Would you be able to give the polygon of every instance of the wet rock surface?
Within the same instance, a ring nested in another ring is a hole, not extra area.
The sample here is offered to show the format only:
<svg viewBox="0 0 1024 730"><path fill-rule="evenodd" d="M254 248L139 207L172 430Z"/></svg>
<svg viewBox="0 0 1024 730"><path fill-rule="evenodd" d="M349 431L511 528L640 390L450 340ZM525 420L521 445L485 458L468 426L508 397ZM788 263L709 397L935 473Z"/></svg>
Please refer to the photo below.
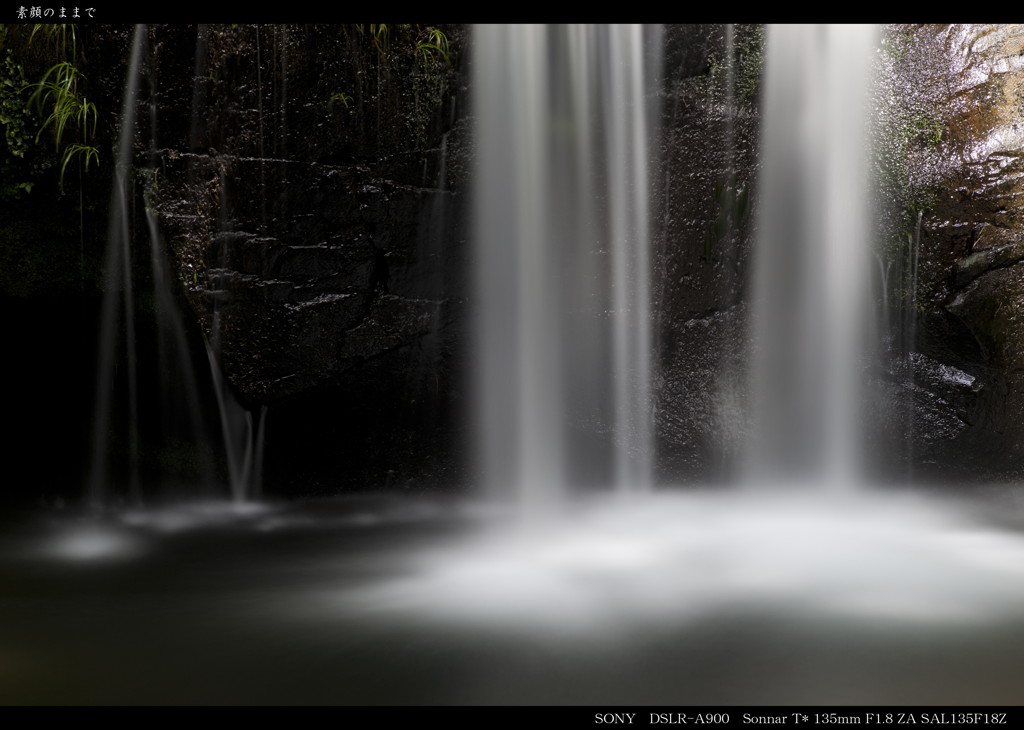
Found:
<svg viewBox="0 0 1024 730"><path fill-rule="evenodd" d="M270 403L311 390L378 356L403 347L417 346L424 337L436 335L450 327L463 307L464 293L455 287L461 262L461 233L455 229L457 195L445 190L417 188L375 176L367 166L344 167L184 155L162 168L170 181L163 192L177 204L203 211L198 215L179 215L169 211L161 217L161 228L178 255L186 289L210 341L218 348L227 376L248 401ZM306 191L293 200L277 201L285 213L261 222L257 197L245 185L263 172L279 180L287 166L292 189ZM421 227L421 218L433 215L452 219L445 230L430 230L431 220Z"/></svg>
<svg viewBox="0 0 1024 730"><path fill-rule="evenodd" d="M658 406L655 414L659 453L659 468L673 479L708 481L726 481L735 476L748 435L747 354L747 306L740 304L730 308L700 316L667 322L661 333L660 375L654 383Z"/></svg>
<svg viewBox="0 0 1024 730"><path fill-rule="evenodd" d="M155 101L161 147L149 153L147 191L191 307L231 387L251 410L268 403L268 478L310 493L350 484L364 488L385 473L391 487L454 480L458 461L453 422L461 396L466 297L464 188L468 123L460 94L465 85L459 54L466 42L463 28L446 28L453 52L450 63L416 48L419 36L413 26L392 26L385 41L355 26L211 26L194 30L195 67L178 69L183 78ZM180 105L206 109L201 117L180 114ZM439 451L444 468L424 463ZM305 456L320 466L298 467ZM170 55L177 42L162 39Z"/></svg>
<svg viewBox="0 0 1024 730"><path fill-rule="evenodd" d="M957 25L953 26L901 26L892 30L900 40L896 63L897 87L906 107L902 134L909 136L907 167L910 206L921 211L919 282L914 293L917 315L914 390L916 424L912 427L915 461L955 478L1012 478L1020 476L1024 445L1024 427L1019 416L1024 406L1024 245L1024 212L1020 205L1024 191L1024 130L1019 117L1024 104L1024 31L1017 26ZM966 375L951 382L931 377L936 367L955 367Z"/></svg>
<svg viewBox="0 0 1024 730"><path fill-rule="evenodd" d="M658 373L654 379L656 444L660 477L666 481L715 480L727 477L734 467L745 429L747 336L747 284L749 279L758 147L758 94L764 30L755 26L736 26L730 45L725 25L666 26L659 162L653 198L657 213L653 218L655 257L652 265Z"/></svg>

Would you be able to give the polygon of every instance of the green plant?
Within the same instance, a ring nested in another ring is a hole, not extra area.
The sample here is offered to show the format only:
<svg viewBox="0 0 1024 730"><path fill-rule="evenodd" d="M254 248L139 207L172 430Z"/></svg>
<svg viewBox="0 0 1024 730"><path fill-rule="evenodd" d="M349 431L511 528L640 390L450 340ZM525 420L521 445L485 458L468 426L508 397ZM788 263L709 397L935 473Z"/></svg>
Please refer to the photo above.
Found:
<svg viewBox="0 0 1024 730"><path fill-rule="evenodd" d="M65 59L69 56L68 51L70 47L70 57L73 61L77 61L77 46L76 29L74 24L37 24L32 27L30 42L39 34L47 37L54 43L57 54Z"/></svg>
<svg viewBox="0 0 1024 730"><path fill-rule="evenodd" d="M67 165L74 157L79 156L84 158L84 169L88 170L90 160L94 161L97 166L99 165L99 153L96 147L77 143L73 143L66 147L62 156L62 162L60 174L60 184L63 189L63 181Z"/></svg>
<svg viewBox="0 0 1024 730"><path fill-rule="evenodd" d="M29 95L25 69L22 63L24 51L28 36L27 30L0 25L0 45L4 49L0 56L0 124L3 132L0 143L0 201L19 199L30 193L40 177L57 163L50 151L34 143L38 122L36 116L28 106Z"/></svg>
<svg viewBox="0 0 1024 730"><path fill-rule="evenodd" d="M390 44L390 33L389 26L385 24L369 24L369 32L375 46L380 53L385 54L388 52ZM366 25L357 23L356 28L361 35L365 33Z"/></svg>
<svg viewBox="0 0 1024 730"><path fill-rule="evenodd" d="M78 88L81 75L77 67L72 62L62 61L52 66L35 86L35 91L29 101L29 106L36 108L40 116L45 118L36 138L36 142L48 127L53 131L56 148L60 152L65 133L69 126L77 132L78 141L65 145L62 152L59 184L62 190L66 168L74 157L83 157L86 171L91 160L99 164L99 154L97 148L85 143L95 135L98 119L98 113L95 105L80 94Z"/></svg>
<svg viewBox="0 0 1024 730"><path fill-rule="evenodd" d="M31 134L28 130L31 114L26 108L24 93L26 82L22 67L14 61L12 52L8 48L3 64L0 68L0 124L4 124L5 136L10 153L16 157L23 158L31 141Z"/></svg>
<svg viewBox="0 0 1024 730"><path fill-rule="evenodd" d="M432 59L438 57L444 60L445 64L451 65L451 54L448 39L444 32L438 29L429 29L426 33L426 37L417 44L417 50L420 52L422 60L426 63Z"/></svg>
<svg viewBox="0 0 1024 730"><path fill-rule="evenodd" d="M351 95L344 92L337 92L330 97L328 108L329 111L333 111L335 104L339 103L347 109L352 99Z"/></svg>

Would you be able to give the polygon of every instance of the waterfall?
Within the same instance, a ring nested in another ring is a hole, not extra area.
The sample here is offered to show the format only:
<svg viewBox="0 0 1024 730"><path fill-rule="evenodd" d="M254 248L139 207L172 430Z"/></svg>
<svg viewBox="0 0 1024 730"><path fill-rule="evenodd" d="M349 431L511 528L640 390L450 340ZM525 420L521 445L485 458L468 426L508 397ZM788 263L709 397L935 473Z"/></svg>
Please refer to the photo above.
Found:
<svg viewBox="0 0 1024 730"><path fill-rule="evenodd" d="M139 24L134 31L128 74L123 98L113 190L111 197L106 259L106 280L101 314L99 356L97 371L95 421L88 493L88 500L96 506L105 500L110 479L109 453L108 453L117 366L115 361L118 349L118 328L122 314L124 319L125 378L128 395L128 456L130 475L130 489L133 499L138 500L140 496L138 465L138 401L133 288L128 209L132 140L135 123L140 61L147 28Z"/></svg>
<svg viewBox="0 0 1024 730"><path fill-rule="evenodd" d="M150 240L151 271L155 304L155 314L158 338L158 349L161 429L160 434L164 441L174 439L195 444L198 485L204 490L212 486L214 470L212 455L205 447L210 441L204 421L198 378L190 355L185 324L172 293L173 281L155 211L147 210L146 217Z"/></svg>
<svg viewBox="0 0 1024 730"><path fill-rule="evenodd" d="M169 488L174 499L207 492L214 481L214 460L204 408L206 382L200 384L186 327L173 291L175 283L154 201L158 194L158 171L153 167L138 175L133 161L141 78L146 75L147 26L137 25L134 32L123 99L107 237L106 280L101 316L92 453L87 499L99 507L124 498L115 485L121 478L127 479L127 496L137 505L153 494L158 481ZM234 400L208 346L213 386L224 440L230 493L236 502L260 496L266 407L251 413ZM133 248L134 226L132 215L140 191L145 202L145 218L149 247L151 288L136 285L133 261L146 253L145 248ZM157 160L158 125L155 88L149 88L149 159ZM146 361L146 336L151 330L156 339L152 364ZM198 32L196 70L200 69L206 34L203 29ZM196 114L190 129L191 143L195 145L199 127ZM197 83L193 101L201 100ZM153 81L151 57L148 78ZM137 177L145 183L136 188Z"/></svg>
<svg viewBox="0 0 1024 730"><path fill-rule="evenodd" d="M490 487L515 496L530 511L542 511L561 500L572 487L599 485L624 493L649 490L652 477L650 366L648 159L651 133L645 53L657 33L637 26L484 26L475 28L475 75L478 158L476 171L477 339L479 371L477 394L482 479Z"/></svg>
<svg viewBox="0 0 1024 730"><path fill-rule="evenodd" d="M866 302L870 268L867 184L867 105L872 51L877 39L873 26L771 26L767 32L761 188L761 225L755 253L752 387L754 412L753 437L747 466L749 481L791 485L800 481L842 490L859 481L861 453L859 427Z"/></svg>

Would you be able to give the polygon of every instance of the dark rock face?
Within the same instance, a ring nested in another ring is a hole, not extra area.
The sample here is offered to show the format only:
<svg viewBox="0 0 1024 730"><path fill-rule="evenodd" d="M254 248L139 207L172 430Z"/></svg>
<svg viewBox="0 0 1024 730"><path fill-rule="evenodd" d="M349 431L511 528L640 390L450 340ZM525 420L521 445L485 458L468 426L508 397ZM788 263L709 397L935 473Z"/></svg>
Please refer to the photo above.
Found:
<svg viewBox="0 0 1024 730"><path fill-rule="evenodd" d="M169 198L186 207L206 208L204 215L177 215L168 210L161 216L162 229L188 272L196 272L185 284L211 341L218 340L226 374L248 401L270 403L330 382L348 369L449 327L462 304L452 278L463 252L440 249L454 241L458 245L456 196L447 190L419 188L383 177L384 170L362 166L345 167L183 155L163 168L170 180L201 180L164 187ZM259 204L245 184L263 175L304 193L278 203L287 214L261 225L258 210L245 210L246 202ZM217 230L218 210L228 208L226 230ZM449 218L443 231L429 217ZM440 268L446 253L449 271ZM229 202L237 197L243 201L235 207Z"/></svg>
<svg viewBox="0 0 1024 730"><path fill-rule="evenodd" d="M907 160L911 205L922 212L919 279L916 292L917 332L913 362L914 415L912 451L920 467L954 477L1009 478L1019 476L1024 449L1024 426L1019 415L1024 407L1024 225L1024 211L1021 207L1024 136L1019 113L1024 104L1024 33L1012 26L956 25L895 28L902 42L896 63L896 88L905 110L903 135L911 137Z"/></svg>
<svg viewBox="0 0 1024 730"><path fill-rule="evenodd" d="M426 484L459 471L452 420L460 411L459 349L464 345L465 251L462 156L468 128L461 102L463 29L446 27L452 62L419 47L423 30L393 25L384 39L354 26L200 27L184 40L154 28L152 44L163 86L156 102L160 147L151 154L148 194L190 303L228 381L244 404L268 404L268 477L308 493L392 474L391 485ZM159 61L162 48L175 58L195 57L195 69L181 69L189 83L167 81L174 68ZM339 455L306 454L324 468L295 468L314 443ZM422 463L441 450L443 468ZM195 104L199 116L181 115L181 107ZM180 46L192 39L195 54L182 54Z"/></svg>
<svg viewBox="0 0 1024 730"><path fill-rule="evenodd" d="M745 433L747 328L745 303L753 228L751 211L756 174L758 135L757 92L760 74L763 30L755 26L736 26L732 42L733 65L730 71L726 26L666 26L661 139L655 200L661 215L655 215L654 306L659 353L654 390L659 475L666 481L725 478L733 466Z"/></svg>

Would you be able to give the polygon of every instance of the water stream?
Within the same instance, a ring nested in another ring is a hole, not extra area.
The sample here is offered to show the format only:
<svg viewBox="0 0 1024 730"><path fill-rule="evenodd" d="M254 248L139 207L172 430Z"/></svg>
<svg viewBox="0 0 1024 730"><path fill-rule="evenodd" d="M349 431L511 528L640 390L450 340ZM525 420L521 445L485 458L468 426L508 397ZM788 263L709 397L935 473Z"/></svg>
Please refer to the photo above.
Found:
<svg viewBox="0 0 1024 730"><path fill-rule="evenodd" d="M136 106L141 58L146 32L145 26L140 25L135 28L121 115L122 123L119 137L114 186L111 197L107 242L106 269L107 284L103 300L100 330L99 360L97 371L95 421L89 483L89 500L98 506L106 500L111 479L109 444L117 364L119 322L123 321L125 367L124 372L128 394L128 461L130 493L135 501L141 499L138 468L138 399L135 332L135 306L133 293L131 239L129 228L129 184L131 180L132 132L135 126Z"/></svg>
<svg viewBox="0 0 1024 730"><path fill-rule="evenodd" d="M877 32L872 26L800 26L773 26L768 30L764 88L761 224L755 251L753 326L755 352L752 365L753 439L747 465L749 482L787 487L806 482L813 490L851 490L862 481L860 422L870 258L867 115L871 60Z"/></svg>
<svg viewBox="0 0 1024 730"><path fill-rule="evenodd" d="M501 494L512 495L534 514L548 513L576 487L610 487L621 493L649 491L652 479L650 361L648 161L651 135L644 30L638 26L481 26L476 29L478 54L475 75L478 146L477 260L479 382L477 387L481 442L482 482Z"/></svg>
<svg viewBox="0 0 1024 730"><path fill-rule="evenodd" d="M181 306L174 293L176 287L153 199L159 183L159 172L154 165L159 127L155 88L142 89L144 77L154 84L147 43L148 27L140 24L134 31L123 99L107 238L106 285L101 316L92 457L88 482L89 502L98 509L128 501L137 507L155 496L164 500L216 494L214 455L198 378ZM237 402L216 360L220 334L215 311L212 343L206 347L223 441L230 497L239 502L260 496L263 444L267 408L261 405L252 412ZM137 320L150 296L153 304L145 322L155 328L156 375L140 372ZM140 258L134 219L136 202L140 197L146 208L144 215L150 265L149 279L141 290L133 262ZM148 112L149 168L140 173L135 167L134 152L138 108L148 90ZM196 82L190 138L194 145L200 122L204 85ZM203 68L202 52L208 47L204 28L197 33L196 73ZM146 456L150 462L145 481L141 472ZM136 187L137 176L146 192L139 196ZM154 476L153 460L164 473Z"/></svg>

